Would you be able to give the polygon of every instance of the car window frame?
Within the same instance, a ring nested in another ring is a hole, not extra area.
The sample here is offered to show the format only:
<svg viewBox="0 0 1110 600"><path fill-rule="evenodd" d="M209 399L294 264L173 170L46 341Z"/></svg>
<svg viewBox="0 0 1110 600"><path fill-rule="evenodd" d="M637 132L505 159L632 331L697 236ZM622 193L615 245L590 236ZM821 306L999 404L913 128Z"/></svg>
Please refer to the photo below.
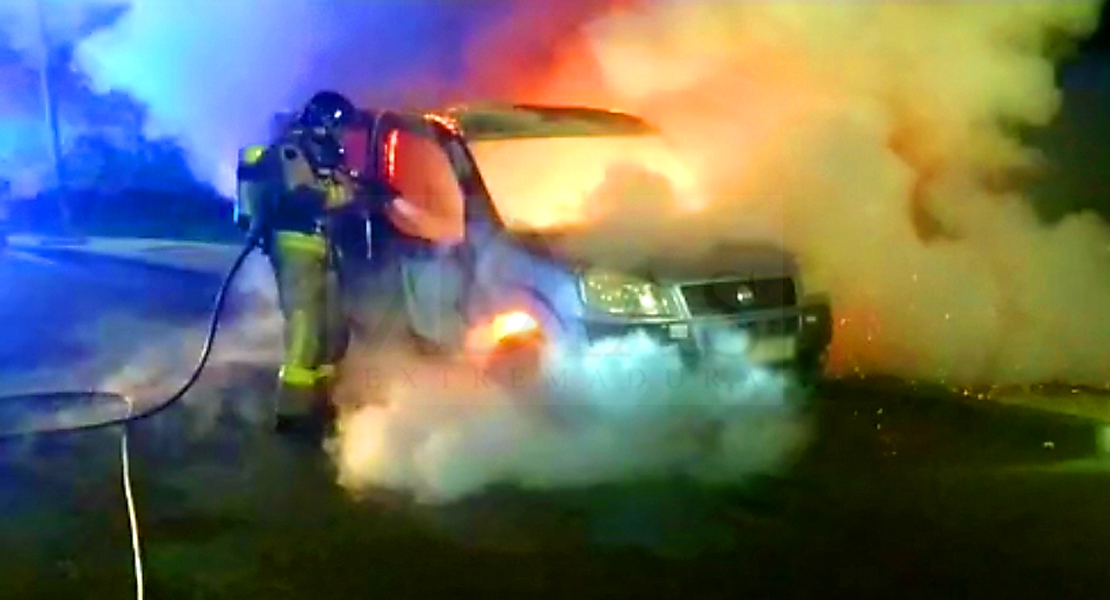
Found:
<svg viewBox="0 0 1110 600"><path fill-rule="evenodd" d="M470 204L466 188L459 179L458 168L444 144L437 124L400 113L382 112L373 121L368 150L372 155L368 161L377 177L392 186L387 173L389 160L387 146L392 135L396 132L415 135L431 142L446 160L451 169L454 181L463 199L463 240L452 244L465 243L469 236L468 208ZM393 193L400 193L400 190L393 189Z"/></svg>
<svg viewBox="0 0 1110 600"><path fill-rule="evenodd" d="M458 186L464 198L464 215L465 235L468 240L473 232L472 226L490 226L497 232L505 229L504 223L493 202L478 165L471 152L464 134L450 129L439 120L425 116L420 117L390 112L384 112L378 116L373 125L372 142L370 146L374 155L370 161L377 173L384 177L387 167L386 144L393 132L399 130L427 137L433 140L450 163Z"/></svg>

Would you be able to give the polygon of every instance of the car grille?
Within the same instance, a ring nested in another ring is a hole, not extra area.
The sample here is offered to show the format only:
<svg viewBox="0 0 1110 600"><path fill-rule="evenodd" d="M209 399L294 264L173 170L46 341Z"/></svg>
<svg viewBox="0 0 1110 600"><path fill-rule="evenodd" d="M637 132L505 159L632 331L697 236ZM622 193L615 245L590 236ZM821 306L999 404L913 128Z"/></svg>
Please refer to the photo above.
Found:
<svg viewBox="0 0 1110 600"><path fill-rule="evenodd" d="M789 316L740 324L739 329L755 336L774 336L795 335L801 330L801 316Z"/></svg>
<svg viewBox="0 0 1110 600"><path fill-rule="evenodd" d="M749 281L729 281L687 285L681 287L682 294L692 316L715 316L735 314L755 310L762 310L789 307L797 303L795 283L791 278L778 278ZM746 289L748 300L742 303L740 299Z"/></svg>

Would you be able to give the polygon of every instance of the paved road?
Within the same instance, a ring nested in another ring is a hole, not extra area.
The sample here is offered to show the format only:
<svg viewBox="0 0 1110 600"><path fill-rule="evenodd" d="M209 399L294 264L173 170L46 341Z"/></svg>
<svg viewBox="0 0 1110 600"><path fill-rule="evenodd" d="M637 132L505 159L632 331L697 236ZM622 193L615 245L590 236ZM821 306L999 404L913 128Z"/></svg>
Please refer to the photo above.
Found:
<svg viewBox="0 0 1110 600"><path fill-rule="evenodd" d="M893 386L830 386L818 395L814 441L791 469L738 486L711 489L676 480L541 493L505 488L445 507L423 507L383 494L356 501L335 486L331 465L322 454L275 439L262 427L254 396L265 389L269 373L265 365L228 362L204 383L190 404L211 410L175 410L133 428L135 482L150 598L425 598L442 596L688 598L877 596L907 598L1102 597L1110 584L1106 547L1110 534L1110 471L1097 455L1093 425L989 406L971 406ZM16 255L0 258L0 376L5 385L29 387L70 379L95 384L103 373L143 358L148 338L183 331L202 318L217 283L211 277L132 267L121 263ZM117 433L110 431L0 444L0 598L127 598L133 595L128 531L120 484Z"/></svg>

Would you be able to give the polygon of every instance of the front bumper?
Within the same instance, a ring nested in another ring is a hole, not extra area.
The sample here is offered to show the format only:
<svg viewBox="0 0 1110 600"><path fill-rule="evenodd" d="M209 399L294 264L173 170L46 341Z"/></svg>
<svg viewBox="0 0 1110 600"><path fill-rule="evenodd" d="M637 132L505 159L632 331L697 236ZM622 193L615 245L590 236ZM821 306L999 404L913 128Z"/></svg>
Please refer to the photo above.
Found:
<svg viewBox="0 0 1110 600"><path fill-rule="evenodd" d="M745 333L749 335L752 349L765 343L788 341L792 350L787 354L772 353L766 357L753 358L754 362L780 367L796 364L819 366L832 339L831 303L824 299L811 299L797 306L710 317L662 319L586 319L583 324L586 340L590 344L607 339L622 338L642 332L663 346L677 347L685 360L693 365L717 351L716 341L725 333Z"/></svg>

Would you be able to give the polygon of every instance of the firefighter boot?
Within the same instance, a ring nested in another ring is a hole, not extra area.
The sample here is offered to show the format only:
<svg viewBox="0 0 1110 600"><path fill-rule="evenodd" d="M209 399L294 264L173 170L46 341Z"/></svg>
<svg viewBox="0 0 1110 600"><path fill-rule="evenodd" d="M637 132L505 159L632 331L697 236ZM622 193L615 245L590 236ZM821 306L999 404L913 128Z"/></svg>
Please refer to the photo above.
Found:
<svg viewBox="0 0 1110 600"><path fill-rule="evenodd" d="M321 439L327 433L330 422L327 399L317 385L299 386L282 383L277 394L275 410L275 430L280 433L303 436L313 440Z"/></svg>

